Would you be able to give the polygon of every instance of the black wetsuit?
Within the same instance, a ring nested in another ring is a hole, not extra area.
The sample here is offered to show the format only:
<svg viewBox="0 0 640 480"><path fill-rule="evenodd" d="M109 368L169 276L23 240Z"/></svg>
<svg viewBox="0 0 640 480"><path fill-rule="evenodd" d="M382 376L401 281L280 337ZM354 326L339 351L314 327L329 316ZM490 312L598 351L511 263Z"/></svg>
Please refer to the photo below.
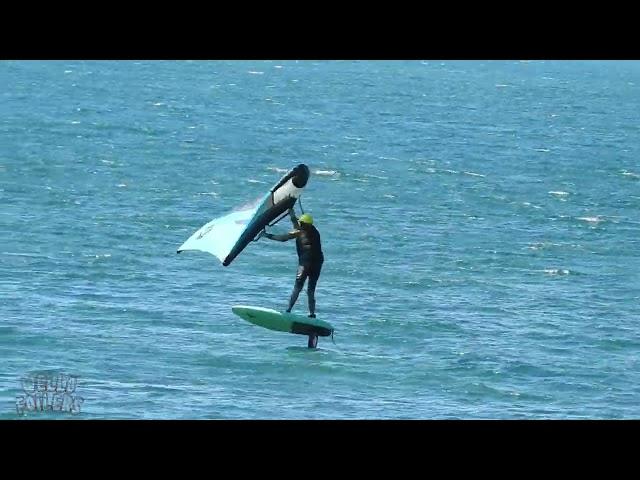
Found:
<svg viewBox="0 0 640 480"><path fill-rule="evenodd" d="M288 310L291 310L296 301L299 294L302 289L307 278L309 279L307 289L310 313L315 315L315 288L320 275L324 257L321 246L320 232L312 225L306 225L299 228L300 233L296 239L296 245L299 263L294 289L291 296Z"/></svg>

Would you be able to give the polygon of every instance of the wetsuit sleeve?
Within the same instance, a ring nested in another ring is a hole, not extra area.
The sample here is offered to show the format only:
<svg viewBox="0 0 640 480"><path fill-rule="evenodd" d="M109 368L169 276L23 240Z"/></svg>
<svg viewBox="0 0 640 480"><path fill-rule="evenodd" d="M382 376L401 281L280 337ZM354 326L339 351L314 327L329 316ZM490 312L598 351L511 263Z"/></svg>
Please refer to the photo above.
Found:
<svg viewBox="0 0 640 480"><path fill-rule="evenodd" d="M270 234L266 234L266 237L270 239L283 242L286 241L296 238L298 230L295 231L293 231L286 234L278 235Z"/></svg>

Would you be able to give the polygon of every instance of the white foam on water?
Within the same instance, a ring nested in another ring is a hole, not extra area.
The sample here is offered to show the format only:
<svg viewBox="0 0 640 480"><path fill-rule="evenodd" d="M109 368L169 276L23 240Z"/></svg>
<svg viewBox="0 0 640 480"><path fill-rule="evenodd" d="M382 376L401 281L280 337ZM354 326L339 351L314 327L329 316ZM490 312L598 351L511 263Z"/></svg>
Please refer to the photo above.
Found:
<svg viewBox="0 0 640 480"><path fill-rule="evenodd" d="M268 170L274 171L278 173L285 173L289 171L290 170L282 168L276 167L267 167Z"/></svg>
<svg viewBox="0 0 640 480"><path fill-rule="evenodd" d="M593 217L579 217L576 219L581 220L590 223L598 223L604 220L605 219L599 216L595 216Z"/></svg>
<svg viewBox="0 0 640 480"><path fill-rule="evenodd" d="M544 269L543 272L549 275L567 275L571 272L567 269L561 269L553 268L551 269Z"/></svg>
<svg viewBox="0 0 640 480"><path fill-rule="evenodd" d="M339 172L338 172L334 170L316 170L313 172L315 175L324 176L328 176L339 175Z"/></svg>

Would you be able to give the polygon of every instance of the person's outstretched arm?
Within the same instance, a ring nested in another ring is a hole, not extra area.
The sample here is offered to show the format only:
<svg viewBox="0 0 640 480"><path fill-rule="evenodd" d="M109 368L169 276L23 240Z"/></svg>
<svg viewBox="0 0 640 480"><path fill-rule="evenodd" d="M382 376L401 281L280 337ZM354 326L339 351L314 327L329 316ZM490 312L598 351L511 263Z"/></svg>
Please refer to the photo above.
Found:
<svg viewBox="0 0 640 480"><path fill-rule="evenodd" d="M297 234L297 231L293 231L286 234L276 235L268 233L265 233L265 237L269 239L283 242L286 241L296 238Z"/></svg>

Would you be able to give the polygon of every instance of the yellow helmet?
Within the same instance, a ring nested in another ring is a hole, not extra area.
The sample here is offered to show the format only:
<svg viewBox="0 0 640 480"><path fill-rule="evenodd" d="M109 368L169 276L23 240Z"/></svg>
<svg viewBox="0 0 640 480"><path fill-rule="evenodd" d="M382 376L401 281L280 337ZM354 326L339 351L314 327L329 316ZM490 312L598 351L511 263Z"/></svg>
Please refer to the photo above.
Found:
<svg viewBox="0 0 640 480"><path fill-rule="evenodd" d="M304 213L306 214L301 215L299 219L299 222L313 225L313 219L311 215Z"/></svg>

